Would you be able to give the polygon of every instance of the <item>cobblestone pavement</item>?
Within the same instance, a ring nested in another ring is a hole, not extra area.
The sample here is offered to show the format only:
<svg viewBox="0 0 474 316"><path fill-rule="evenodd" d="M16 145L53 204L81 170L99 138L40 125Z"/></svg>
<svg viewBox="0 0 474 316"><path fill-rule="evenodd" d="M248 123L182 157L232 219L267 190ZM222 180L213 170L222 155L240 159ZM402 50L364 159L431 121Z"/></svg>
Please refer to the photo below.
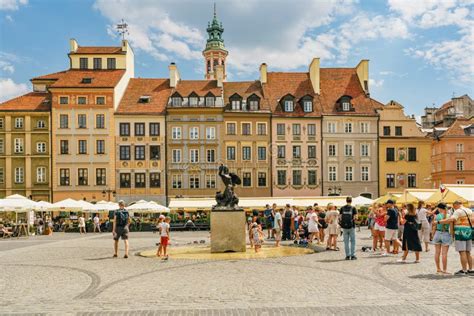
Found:
<svg viewBox="0 0 474 316"><path fill-rule="evenodd" d="M382 257L358 251L358 261L345 261L342 252L325 252L293 257L238 261L176 260L163 261L131 255L130 259L112 259L112 245L111 234L89 234L82 236L75 234L56 234L52 236L40 236L23 239L0 240L0 314L109 315L264 315L373 314L427 314L474 315L474 277L436 276L432 252L423 253L421 264L396 264L397 257ZM159 236L151 233L132 233L130 239L132 253L152 248ZM184 232L173 234L172 247L187 245L196 240L209 241L209 232ZM449 271L453 272L459 269L459 261L454 249L450 249ZM358 233L358 249L371 244L367 230Z"/></svg>

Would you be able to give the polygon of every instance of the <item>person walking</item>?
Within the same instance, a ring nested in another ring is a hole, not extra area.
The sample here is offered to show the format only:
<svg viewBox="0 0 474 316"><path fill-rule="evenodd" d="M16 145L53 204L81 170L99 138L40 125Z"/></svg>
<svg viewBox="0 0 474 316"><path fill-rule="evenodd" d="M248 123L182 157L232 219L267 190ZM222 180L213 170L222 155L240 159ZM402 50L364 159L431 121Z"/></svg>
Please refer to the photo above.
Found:
<svg viewBox="0 0 474 316"><path fill-rule="evenodd" d="M424 242L425 248L425 252L429 252L430 235L431 231L431 226L428 220L428 216L432 215L431 214L425 207L424 209L424 203L423 201L419 201L418 205L417 214L418 220L421 224L421 229L418 231L419 235L420 241Z"/></svg>
<svg viewBox="0 0 474 316"><path fill-rule="evenodd" d="M435 224L435 223L448 218L447 207L445 203L439 203L437 207L438 214L435 216L433 224L435 225L435 231L432 243L435 245L435 253L434 258L437 270L437 274L445 275L448 274L447 269L447 260L449 247L451 243L452 239L449 230L450 224ZM440 257L442 257L442 269L440 262Z"/></svg>
<svg viewBox="0 0 474 316"><path fill-rule="evenodd" d="M83 233L86 234L86 226L85 219L83 214L82 213L78 219L78 223L79 221L78 225L81 236Z"/></svg>
<svg viewBox="0 0 474 316"><path fill-rule="evenodd" d="M329 203L327 206L326 218L325 218L328 226L327 229L328 233L328 237L326 250L330 250L339 251L339 248L337 247L338 225L338 217L339 213L333 203Z"/></svg>
<svg viewBox="0 0 474 316"><path fill-rule="evenodd" d="M283 225L282 217L281 212L282 214L282 210L279 210L275 212L274 225L274 230L275 246L278 247L280 246L281 237L281 233Z"/></svg>
<svg viewBox="0 0 474 316"><path fill-rule="evenodd" d="M383 242L385 238L385 230L386 222L385 217L386 213L384 208L382 204L378 203L380 204L374 205L375 221L373 233L373 252L377 251L378 246L382 252L383 249Z"/></svg>
<svg viewBox="0 0 474 316"><path fill-rule="evenodd" d="M459 253L461 265L461 269L453 274L455 275L474 275L474 270L473 270L471 253L473 233L473 213L470 209L462 207L462 201L455 201L453 204L453 214L449 218L435 221L435 224L445 224L454 223L454 228L455 250Z"/></svg>
<svg viewBox="0 0 474 316"><path fill-rule="evenodd" d="M405 263L408 255L409 251L414 251L416 258L415 263L419 263L420 257L420 253L422 249L418 233L418 228L417 213L414 205L410 203L411 204L407 204L407 213L405 216L405 225L404 229L402 245L402 249L404 252L402 258L396 262Z"/></svg>
<svg viewBox="0 0 474 316"><path fill-rule="evenodd" d="M114 253L113 257L116 258L118 255L118 244L120 237L124 241L125 249L125 253L124 258L128 258L129 250L129 243L128 238L129 233L130 217L128 212L125 208L125 203L122 199L118 203L120 208L114 212L114 218L112 231L114 242Z"/></svg>
<svg viewBox="0 0 474 316"><path fill-rule="evenodd" d="M343 237L345 250L346 260L356 260L357 258L355 255L356 240L355 233L355 222L357 219L357 211L355 207L351 205L352 201L352 197L348 196L346 199L346 205L340 208L340 225L343 231Z"/></svg>
<svg viewBox="0 0 474 316"><path fill-rule="evenodd" d="M167 248L169 243L170 237L170 223L171 219L170 217L166 217L164 221L161 223L160 236L160 244L162 247L163 256L163 260L168 260Z"/></svg>
<svg viewBox="0 0 474 316"><path fill-rule="evenodd" d="M272 207L271 209L269 204L267 204L265 208L264 214L265 220L265 225L267 229L267 239L271 239L273 236L273 223L274 213ZM276 204L273 205L276 207Z"/></svg>
<svg viewBox="0 0 474 316"><path fill-rule="evenodd" d="M327 229L328 225L326 221L326 213L323 208L322 208L318 214L319 232L319 241L320 243L324 243L325 237L325 230Z"/></svg>
<svg viewBox="0 0 474 316"><path fill-rule="evenodd" d="M94 218L93 219L94 227L93 231L95 234L96 230L98 233L101 233L100 224L100 219L98 215L99 214L95 214Z"/></svg>
<svg viewBox="0 0 474 316"><path fill-rule="evenodd" d="M315 238L318 239L319 235L319 229L318 224L319 226L318 220L318 216L317 211L311 208L309 209L308 220L308 226L309 238L307 242L312 243Z"/></svg>
<svg viewBox="0 0 474 316"><path fill-rule="evenodd" d="M398 238L398 233L399 215L398 211L394 207L394 201L388 200L386 204L387 211L386 216L385 240L385 251L382 255L387 256L390 251L390 247L391 241L393 244L393 254L397 254L399 247L401 244Z"/></svg>

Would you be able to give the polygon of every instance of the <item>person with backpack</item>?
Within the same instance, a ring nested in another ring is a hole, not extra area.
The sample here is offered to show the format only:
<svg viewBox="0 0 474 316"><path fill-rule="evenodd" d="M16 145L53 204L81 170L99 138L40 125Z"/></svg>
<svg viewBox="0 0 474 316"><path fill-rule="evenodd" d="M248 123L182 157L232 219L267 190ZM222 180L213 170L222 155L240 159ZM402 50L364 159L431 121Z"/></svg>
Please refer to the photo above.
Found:
<svg viewBox="0 0 474 316"><path fill-rule="evenodd" d="M355 207L351 205L352 201L352 197L348 196L346 199L347 204L340 209L340 226L343 231L343 237L346 257L344 258L347 260L356 260L357 258L355 255L356 240L355 233L355 221L357 218L357 211Z"/></svg>
<svg viewBox="0 0 474 316"><path fill-rule="evenodd" d="M112 232L114 241L114 253L113 257L116 258L118 255L118 244L120 237L124 241L125 247L125 253L124 258L128 258L129 248L129 244L128 239L129 231L130 217L128 212L125 208L125 204L123 200L120 200L118 204L119 204L119 209L114 212L114 219Z"/></svg>

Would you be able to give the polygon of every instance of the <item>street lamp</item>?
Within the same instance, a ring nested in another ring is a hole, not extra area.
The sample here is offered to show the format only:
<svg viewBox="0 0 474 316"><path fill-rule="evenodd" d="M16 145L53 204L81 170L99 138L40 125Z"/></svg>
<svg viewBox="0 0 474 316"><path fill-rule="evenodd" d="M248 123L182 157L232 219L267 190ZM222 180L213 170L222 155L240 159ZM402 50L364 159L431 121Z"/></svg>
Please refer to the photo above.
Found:
<svg viewBox="0 0 474 316"><path fill-rule="evenodd" d="M110 195L112 192L114 198L116 194L116 191L107 187L108 188L106 188L102 191L102 195L105 196L107 193L108 195L108 201L110 201Z"/></svg>

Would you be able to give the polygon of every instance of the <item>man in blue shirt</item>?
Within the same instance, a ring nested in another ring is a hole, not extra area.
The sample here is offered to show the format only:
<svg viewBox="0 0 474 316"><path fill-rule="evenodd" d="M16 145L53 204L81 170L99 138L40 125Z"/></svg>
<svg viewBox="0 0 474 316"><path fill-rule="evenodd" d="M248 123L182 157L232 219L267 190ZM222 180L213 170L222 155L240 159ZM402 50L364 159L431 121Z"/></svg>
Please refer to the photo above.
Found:
<svg viewBox="0 0 474 316"><path fill-rule="evenodd" d="M399 216L398 210L394 207L394 203L392 200L388 200L386 204L387 212L386 218L385 241L385 247L386 251L383 255L390 253L390 246L393 241L393 253L398 253L399 246L401 246L401 243L398 238L398 234Z"/></svg>
<svg viewBox="0 0 474 316"><path fill-rule="evenodd" d="M125 253L124 258L128 258L129 248L129 244L128 239L129 231L130 217L128 212L125 208L125 204L123 200L118 202L120 208L114 212L114 217L112 233L113 233L114 245L114 258L118 257L118 244L120 237L124 241L125 247Z"/></svg>
<svg viewBox="0 0 474 316"><path fill-rule="evenodd" d="M266 204L264 215L266 222L267 234L268 232L267 239L274 238L273 233L273 224L274 214L272 209L269 204Z"/></svg>

